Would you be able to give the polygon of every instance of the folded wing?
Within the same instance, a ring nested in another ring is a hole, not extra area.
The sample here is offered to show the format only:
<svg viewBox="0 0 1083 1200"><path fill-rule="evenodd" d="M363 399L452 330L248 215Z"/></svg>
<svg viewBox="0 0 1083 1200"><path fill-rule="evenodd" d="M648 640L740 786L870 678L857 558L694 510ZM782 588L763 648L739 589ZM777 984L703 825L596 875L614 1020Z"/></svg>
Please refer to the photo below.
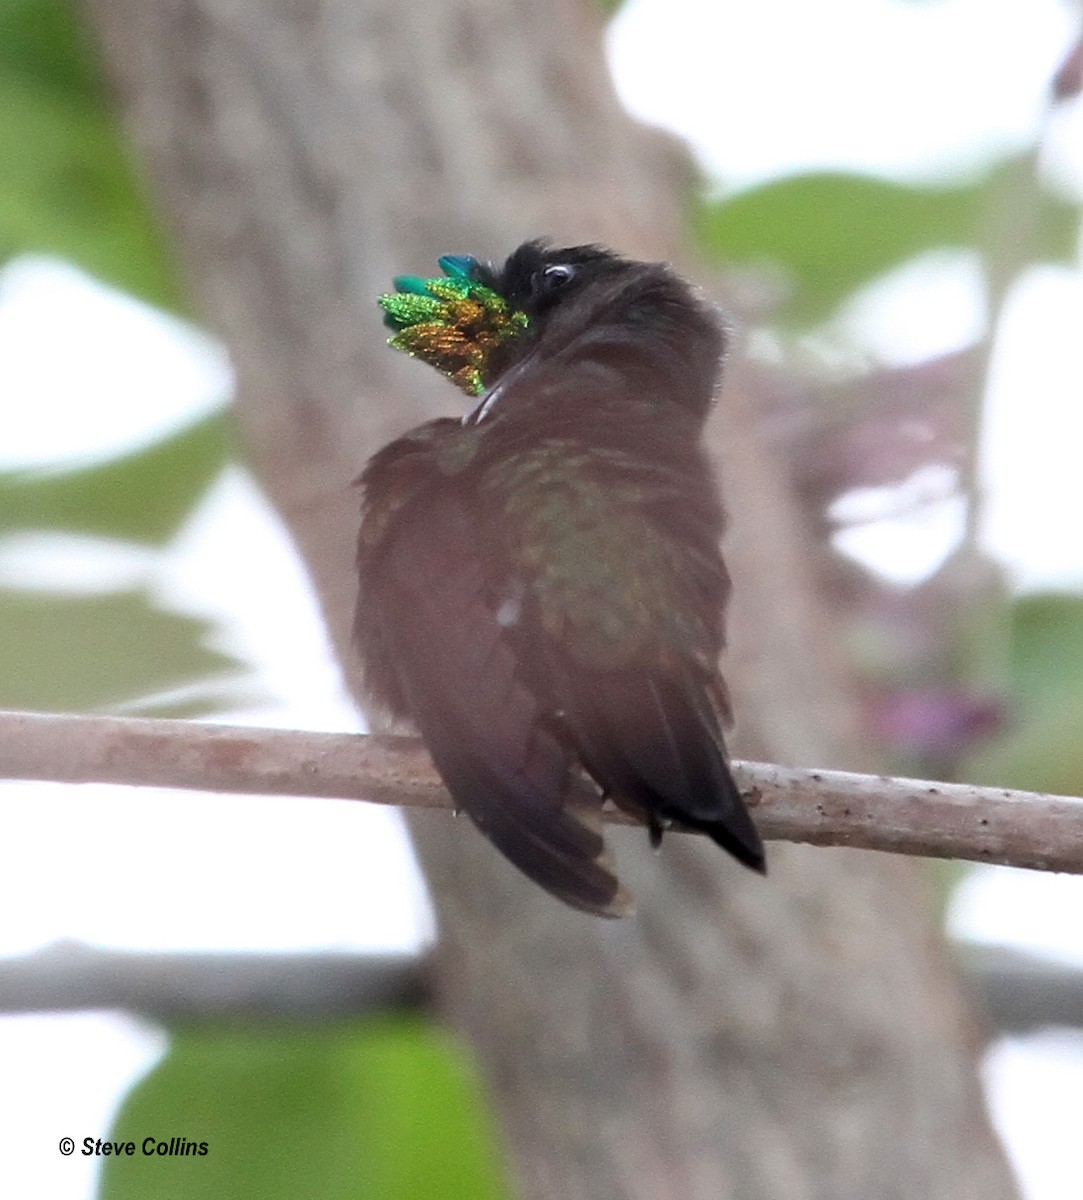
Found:
<svg viewBox="0 0 1083 1200"><path fill-rule="evenodd" d="M573 774L570 751L554 733L542 704L521 679L518 660L499 620L490 583L478 552L478 531L465 501L445 479L416 491L373 536L373 522L384 518L368 512L362 530L363 611L358 618L367 631L361 645L379 643L383 670L396 678L384 692L416 725L456 804L509 860L549 892L577 908L600 915L619 916L632 911L632 902L610 869L601 832L598 797ZM373 491L371 471L382 469L376 460L364 480ZM393 467L393 456L386 457L383 468Z"/></svg>

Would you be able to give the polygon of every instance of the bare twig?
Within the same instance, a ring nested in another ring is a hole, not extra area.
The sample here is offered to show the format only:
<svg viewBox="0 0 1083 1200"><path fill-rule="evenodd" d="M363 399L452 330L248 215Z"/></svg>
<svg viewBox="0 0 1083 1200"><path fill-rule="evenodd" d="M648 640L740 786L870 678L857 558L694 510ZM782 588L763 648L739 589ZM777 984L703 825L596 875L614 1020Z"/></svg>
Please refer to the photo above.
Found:
<svg viewBox="0 0 1083 1200"><path fill-rule="evenodd" d="M167 1022L200 1022L238 1019L314 1023L377 1013L415 1009L427 1003L427 958L410 954L256 953L147 953L107 950L66 940L0 963L0 1013L120 1009ZM963 943L954 948L996 1031L1022 1032L1054 1026L1083 1026L1083 969L1010 948Z"/></svg>
<svg viewBox="0 0 1083 1200"><path fill-rule="evenodd" d="M0 1013L101 1009L122 1009L165 1020L211 1020L238 1016L286 1020L322 1020L418 1007L425 1000L425 960L409 954L251 953L146 953L104 950L73 941L59 942L24 956L0 962Z"/></svg>
<svg viewBox="0 0 1083 1200"><path fill-rule="evenodd" d="M447 808L452 806L420 742L415 738L332 734L220 726L178 721L0 712L0 778L107 783L229 792L355 799L400 806ZM1012 865L1083 874L1083 799L964 785L734 762L734 773L766 838ZM632 823L616 810L606 813L611 822Z"/></svg>
<svg viewBox="0 0 1083 1200"><path fill-rule="evenodd" d="M971 980L994 1027L1005 1033L1023 1033L1050 1027L1083 1027L1083 968L1008 946L972 944L956 945L964 972Z"/></svg>

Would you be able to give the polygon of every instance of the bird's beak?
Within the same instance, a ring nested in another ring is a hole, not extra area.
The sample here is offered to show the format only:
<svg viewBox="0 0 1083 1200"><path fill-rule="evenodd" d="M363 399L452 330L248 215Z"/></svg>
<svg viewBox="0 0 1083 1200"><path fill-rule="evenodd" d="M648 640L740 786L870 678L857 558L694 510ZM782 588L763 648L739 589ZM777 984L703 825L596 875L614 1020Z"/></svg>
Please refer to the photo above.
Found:
<svg viewBox="0 0 1083 1200"><path fill-rule="evenodd" d="M477 425L487 416L503 392L504 388L502 380L484 393L480 403L461 418L463 426Z"/></svg>
<svg viewBox="0 0 1083 1200"><path fill-rule="evenodd" d="M484 393L478 405L467 413L462 419L462 426L476 425L490 415L494 407L518 377L525 373L532 366L537 352L532 352L522 361L508 371L489 389Z"/></svg>

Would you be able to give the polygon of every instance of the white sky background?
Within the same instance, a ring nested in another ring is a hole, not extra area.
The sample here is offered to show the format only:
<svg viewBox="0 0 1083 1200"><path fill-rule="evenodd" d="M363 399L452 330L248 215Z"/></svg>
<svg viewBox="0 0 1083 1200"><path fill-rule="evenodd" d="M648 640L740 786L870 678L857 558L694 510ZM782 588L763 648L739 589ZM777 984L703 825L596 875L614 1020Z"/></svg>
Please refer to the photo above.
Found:
<svg viewBox="0 0 1083 1200"><path fill-rule="evenodd" d="M610 32L610 51L622 98L638 115L688 135L722 189L744 187L796 169L849 168L917 179L949 178L1030 141L1040 123L1048 81L1072 36L1074 7L1057 0L785 0L630 0ZM117 947L347 949L414 944L431 935L430 919L396 825L386 814L354 804L142 794L21 784L1 807L0 954L20 953L64 936ZM0 469L51 467L105 458L153 440L224 403L230 380L222 352L198 332L95 285L64 265L23 259L0 274ZM303 575L276 521L243 473L230 471L164 552L70 536L0 541L0 582L17 586L145 586L170 607L218 620L232 651L260 667L273 702L240 718L303 727L355 729L357 716L341 690ZM1078 346L1083 323L1083 284L1078 268L1036 270L1016 288L997 348L986 429L987 541L1026 586L1083 585L1083 539L1063 534L1063 516L1083 511L1083 372ZM91 1196L94 1164L78 1156L62 1160L54 1148L60 1136L105 1135L114 1103L161 1051L160 1035L128 1019L85 1014L1 1019L0 1137L34 1152L0 1162L0 1194L40 1193L46 1168L52 1196ZM1073 1136L1049 1116L1083 1112L1083 1038L1059 1035L1000 1043L987 1066L993 1102L1032 1200L1079 1200ZM981 331L973 260L950 253L907 265L846 307L831 332L882 362L907 362L964 345ZM976 872L954 908L953 929L963 936L1028 945L1083 962L1080 881L1016 872ZM847 548L902 580L933 570L959 534L958 508L927 509L917 527L864 526ZM1051 175L1083 195L1083 104L1075 103L1047 129L1045 160ZM171 844L171 855L148 854L155 844ZM295 882L282 888L284 862Z"/></svg>

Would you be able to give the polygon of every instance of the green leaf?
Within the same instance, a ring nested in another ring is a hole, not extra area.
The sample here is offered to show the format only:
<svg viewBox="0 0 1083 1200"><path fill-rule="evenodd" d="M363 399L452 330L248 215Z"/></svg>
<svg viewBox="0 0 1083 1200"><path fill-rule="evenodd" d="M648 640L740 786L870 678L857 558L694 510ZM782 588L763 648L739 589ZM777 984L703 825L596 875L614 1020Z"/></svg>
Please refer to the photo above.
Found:
<svg viewBox="0 0 1083 1200"><path fill-rule="evenodd" d="M236 661L204 645L212 626L202 621L157 610L143 593L132 591L87 597L0 588L0 708L48 711L76 711L120 706L137 698L238 672Z"/></svg>
<svg viewBox="0 0 1083 1200"><path fill-rule="evenodd" d="M1073 795L1083 794L1083 598L1066 594L1024 597L1013 604L1011 658L1014 706L1012 721L1004 737L978 754L967 764L965 777L972 782Z"/></svg>
<svg viewBox="0 0 1083 1200"><path fill-rule="evenodd" d="M1014 686L1021 705L1031 711L1047 707L1050 698L1083 687L1083 598L1068 593L1047 593L1028 596L1017 600L1012 607L1010 667ZM1083 731L1082 709L1080 730Z"/></svg>
<svg viewBox="0 0 1083 1200"><path fill-rule="evenodd" d="M25 252L49 253L72 261L99 278L161 307L181 308L176 275L164 239L149 210L111 115L58 91L52 92L18 77L0 78L0 260Z"/></svg>
<svg viewBox="0 0 1083 1200"><path fill-rule="evenodd" d="M135 1143L135 1156L104 1159L100 1200L288 1200L495 1200L504 1195L491 1134L484 1121L478 1086L453 1043L433 1026L413 1018L371 1020L360 1025L300 1031L215 1029L180 1031L164 1061L131 1093L108 1140ZM158 1157L141 1153L146 1137L181 1137L208 1147L205 1155Z"/></svg>
<svg viewBox="0 0 1083 1200"><path fill-rule="evenodd" d="M162 307L182 308L178 279L170 253L134 171L125 140L111 108L71 0L5 0L0 7L0 221L0 261L23 252L51 253L70 260L102 279Z"/></svg>
<svg viewBox="0 0 1083 1200"><path fill-rule="evenodd" d="M974 182L948 187L908 185L868 176L837 173L812 173L787 177L715 202L704 202L694 214L694 227L704 248L722 263L752 267L768 263L785 268L795 290L784 317L797 325L809 325L827 319L854 290L918 254L943 247L980 247L987 210L1000 201L1001 182L1019 168L1022 156L1002 161ZM1044 193L1037 219L1035 254L1042 261L1069 261L1073 254L1080 216L1078 207L1053 193Z"/></svg>
<svg viewBox="0 0 1083 1200"><path fill-rule="evenodd" d="M159 544L167 542L228 461L228 429L225 415L215 414L143 450L104 464L65 472L24 472L0 474L0 532L21 528L55 528Z"/></svg>
<svg viewBox="0 0 1083 1200"><path fill-rule="evenodd" d="M103 91L94 56L72 0L5 0L0 7L0 76L13 75L38 82L82 100L99 100Z"/></svg>

